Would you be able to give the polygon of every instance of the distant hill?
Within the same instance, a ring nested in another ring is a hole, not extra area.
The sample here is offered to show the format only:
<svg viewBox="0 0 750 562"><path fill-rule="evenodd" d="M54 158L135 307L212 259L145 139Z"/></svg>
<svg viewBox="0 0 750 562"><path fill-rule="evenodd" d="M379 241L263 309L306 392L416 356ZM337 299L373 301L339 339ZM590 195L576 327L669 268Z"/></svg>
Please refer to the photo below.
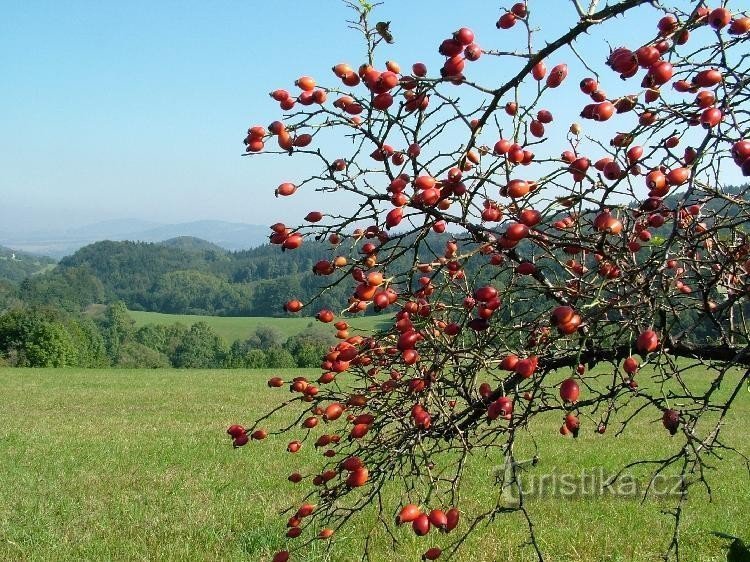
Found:
<svg viewBox="0 0 750 562"><path fill-rule="evenodd" d="M234 251L249 249L259 246L267 242L268 226L212 220L206 220L172 224L166 224L133 219L120 219L101 222L89 225L59 230L40 231L26 234L0 233L0 243L30 253L51 256L59 259L70 254L87 245L101 240L159 242L182 237L199 238L227 250Z"/></svg>
<svg viewBox="0 0 750 562"><path fill-rule="evenodd" d="M56 261L51 258L33 255L13 249L2 246L0 246L0 280L5 280L15 283L19 283L24 279L32 275L38 274L53 268Z"/></svg>
<svg viewBox="0 0 750 562"><path fill-rule="evenodd" d="M215 244L195 237L176 237L163 242L101 241L86 246L61 260L57 268L49 274L28 279L22 287L21 295L26 301L44 304L51 302L49 295L59 295L68 308L84 308L95 303L122 301L132 310L194 315L239 316L286 316L281 306L293 297L307 303L315 299L315 304L300 311L300 316L310 316L322 308L340 311L347 308L352 289L345 283L334 283L334 277L314 274L313 267L320 259L330 259L332 249L327 242L308 241L293 252L282 252L281 248L267 244L243 251L226 251ZM450 235L432 233L428 242L433 248L425 254L431 256L444 245ZM410 262L408 257L401 256L401 267L406 268ZM333 283L320 295L321 288ZM71 285L79 288L71 292Z"/></svg>
<svg viewBox="0 0 750 562"><path fill-rule="evenodd" d="M328 244L310 240L294 251L282 253L279 247L266 244L243 251L226 251L218 242L186 235L166 238L161 242L101 241L85 246L61 260L58 267L48 274L31 276L20 287L20 297L29 302L47 304L55 299L68 302L71 308L81 308L94 303L122 301L132 310L149 311L171 314L234 316L282 316L281 304L294 297L308 303L317 295L314 306L304 307L300 315L307 316L322 308L341 311L348 306L351 289L347 283L336 283L334 278L313 274L313 264L322 259L331 259L331 249ZM747 197L747 186L725 190L731 196L702 209L708 223L714 215L733 216L738 212L732 198ZM455 233L431 234L423 241L432 248L422 247L423 257L429 259L444 247L445 241ZM487 259L477 255L465 264L466 276L491 275L492 271L481 267ZM650 229L655 244L670 233L673 225L669 223L658 229ZM407 271L411 265L408 255L401 255L393 269ZM665 199L667 207L675 205L678 194ZM591 221L597 210L586 211L585 222ZM380 255L386 255L390 244L384 243ZM165 234L170 230L164 227L150 230ZM523 252L527 242L522 242L517 248ZM334 283L320 295L321 288ZM208 229L208 223L199 223Z"/></svg>
<svg viewBox="0 0 750 562"><path fill-rule="evenodd" d="M329 279L312 274L312 264L329 254L328 244L311 242L292 252L282 253L279 247L264 246L237 252L227 251L213 243L193 237L179 237L156 243L125 241L102 241L91 244L62 259L50 278L58 278L67 272L81 275L80 283L87 274L96 281L86 281L91 287L100 282L106 301L123 300L131 310L157 311L162 313L231 316L283 316L281 304L293 297L309 301ZM320 300L319 305L337 309L345 308L347 295L345 287L341 285L327 292ZM34 287L49 293L50 289L39 279L26 284L28 295L37 292Z"/></svg>
<svg viewBox="0 0 750 562"><path fill-rule="evenodd" d="M215 244L199 238L191 236L181 236L179 237L173 238L160 242L159 245L173 248L177 248L189 252L200 252L211 251L223 254L227 253L227 250Z"/></svg>

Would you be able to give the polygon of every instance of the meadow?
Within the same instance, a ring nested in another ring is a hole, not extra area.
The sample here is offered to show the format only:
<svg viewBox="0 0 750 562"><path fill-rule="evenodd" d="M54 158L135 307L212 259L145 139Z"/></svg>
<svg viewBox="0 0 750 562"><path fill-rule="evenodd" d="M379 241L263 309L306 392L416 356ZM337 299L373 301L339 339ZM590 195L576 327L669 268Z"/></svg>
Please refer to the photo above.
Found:
<svg viewBox="0 0 750 562"><path fill-rule="evenodd" d="M246 340L257 327L269 327L277 330L286 337L294 336L308 328L321 325L313 317L232 317L185 315L140 311L128 311L129 315L134 319L136 328L148 324L168 324L179 323L189 326L197 322L206 322L220 336L228 343L238 340ZM385 320L381 317L377 316L359 316L347 320L353 330L371 332Z"/></svg>
<svg viewBox="0 0 750 562"><path fill-rule="evenodd" d="M272 391L264 383L273 371L1 369L0 374L0 460L0 560L270 560L269 554L285 544L283 522L277 512L302 497L302 490L285 481L292 468L310 468L315 457L310 446L292 458L283 448L288 438L275 437L234 451L224 432L228 424L246 421L289 394L284 389ZM538 497L528 501L543 551L552 561L657 561L671 535L671 520L660 512L671 505L672 499L641 501L632 497ZM703 562L725 560L727 542L710 534L714 530L750 538L750 483L746 467L736 456L727 456L708 476L713 487L713 501L696 488L688 500L682 528L683 560ZM623 436L597 435L587 426L577 440L558 435L559 419L547 419L532 429L543 453L539 470L578 473L585 467L612 471L632 459L666 454L677 446L657 419L638 419ZM478 528L457 559L463 561L532 560L531 550L521 547L526 537L526 525L518 515L504 515ZM376 518L369 512L360 521L342 530L330 552L318 541L303 561L346 561L360 559L354 554ZM375 533L374 561L415 560L429 546L446 543L446 536L416 537L406 528L396 533L402 544L396 557L382 532ZM470 462L467 510L498 494L492 478L499 459L478 454ZM750 393L743 393L724 430L724 437L745 453L750 453ZM286 379L302 372L284 372Z"/></svg>

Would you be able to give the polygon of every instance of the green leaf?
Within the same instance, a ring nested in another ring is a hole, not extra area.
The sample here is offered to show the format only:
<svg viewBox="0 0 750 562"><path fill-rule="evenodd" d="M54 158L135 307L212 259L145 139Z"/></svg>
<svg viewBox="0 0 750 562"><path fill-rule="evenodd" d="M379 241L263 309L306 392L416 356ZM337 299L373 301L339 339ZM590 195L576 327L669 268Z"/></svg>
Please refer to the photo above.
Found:
<svg viewBox="0 0 750 562"><path fill-rule="evenodd" d="M656 235L654 235L650 240L650 244L654 246L661 246L665 243L666 239L663 237Z"/></svg>

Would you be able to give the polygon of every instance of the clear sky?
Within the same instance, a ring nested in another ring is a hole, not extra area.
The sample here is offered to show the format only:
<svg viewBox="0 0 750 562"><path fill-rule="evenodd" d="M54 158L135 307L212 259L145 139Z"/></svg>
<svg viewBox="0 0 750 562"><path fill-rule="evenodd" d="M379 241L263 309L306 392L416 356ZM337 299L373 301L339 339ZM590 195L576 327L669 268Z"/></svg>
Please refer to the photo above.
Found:
<svg viewBox="0 0 750 562"><path fill-rule="evenodd" d="M362 45L353 31L346 29L345 20L352 12L337 0L269 2L258 0L211 0L189 1L0 0L0 231L83 224L106 219L132 217L163 222L216 219L265 224L279 219L293 221L316 204L311 194L280 201L273 198L273 189L279 182L290 180L290 162L273 158L241 158L243 133L250 124L266 124L282 114L266 93L277 87L291 88L295 77L307 73L333 84L330 67L337 62L361 63ZM472 1L470 10L459 9L468 4L435 0L388 1L376 13L377 19L391 20L396 42L383 55L407 65L422 59L436 71L442 60L436 49L441 40L463 24L476 30L479 43L486 47L519 48L522 30L499 31L493 26L500 12L497 1ZM536 21L549 39L573 23L574 11L567 0L538 0ZM572 63L571 82L559 95L576 101L577 112L584 101L576 86L584 70L576 70L569 50L558 58ZM482 59L471 67L484 81L497 79L502 68ZM614 29L609 34L613 44L645 34L644 29ZM595 56L600 67L608 51L600 47Z"/></svg>

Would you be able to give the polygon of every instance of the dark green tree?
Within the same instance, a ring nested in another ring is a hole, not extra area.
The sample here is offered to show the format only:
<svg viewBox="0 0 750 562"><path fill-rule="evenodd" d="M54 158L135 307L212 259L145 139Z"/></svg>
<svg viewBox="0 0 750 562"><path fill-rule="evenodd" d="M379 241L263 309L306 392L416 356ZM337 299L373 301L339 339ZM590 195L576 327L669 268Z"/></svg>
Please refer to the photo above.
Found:
<svg viewBox="0 0 750 562"><path fill-rule="evenodd" d="M5 280L0 280L0 312L16 306L20 306L21 302L19 299L19 294L18 289L12 282Z"/></svg>
<svg viewBox="0 0 750 562"><path fill-rule="evenodd" d="M173 357L177 348L187 333L189 328L183 324L177 323L167 325L161 324L148 324L137 329L134 336L134 340L171 358Z"/></svg>
<svg viewBox="0 0 750 562"><path fill-rule="evenodd" d="M287 301L293 298L298 298L301 293L301 286L299 277L284 277L278 279L261 282L255 285L252 300L252 311L254 316L280 316L284 314L279 304Z"/></svg>
<svg viewBox="0 0 750 562"><path fill-rule="evenodd" d="M265 351L266 362L268 368L295 368L297 365L295 358L286 349L279 347L272 347Z"/></svg>
<svg viewBox="0 0 750 562"><path fill-rule="evenodd" d="M25 307L12 309L0 315L0 352L7 363L13 366L32 367L55 367L78 366L86 367L101 366L107 363L106 357L103 352L103 344L101 337L90 322L75 318L58 309Z"/></svg>
<svg viewBox="0 0 750 562"><path fill-rule="evenodd" d="M123 343L131 337L134 330L134 322L128 313L126 306L122 301L118 301L107 308L101 328L107 352L113 364L117 363L120 347Z"/></svg>
<svg viewBox="0 0 750 562"><path fill-rule="evenodd" d="M134 340L130 340L123 343L120 347L117 360L117 366L125 368L165 368L172 367L168 356L142 344Z"/></svg>
<svg viewBox="0 0 750 562"><path fill-rule="evenodd" d="M217 335L211 327L205 322L199 322L192 325L190 329L184 336L175 351L172 361L174 366L182 368L218 368L223 366L227 352L226 345L221 337Z"/></svg>
<svg viewBox="0 0 750 562"><path fill-rule="evenodd" d="M58 268L46 274L29 277L20 284L19 294L22 300L29 305L40 306L50 305L59 307L72 312L79 312L90 304L105 302L105 292L102 283L92 273L88 267L72 267L70 268Z"/></svg>
<svg viewBox="0 0 750 562"><path fill-rule="evenodd" d="M269 326L258 326L253 331L247 341L248 346L251 348L260 349L264 350L273 347L281 347L285 341L284 335L276 328Z"/></svg>

